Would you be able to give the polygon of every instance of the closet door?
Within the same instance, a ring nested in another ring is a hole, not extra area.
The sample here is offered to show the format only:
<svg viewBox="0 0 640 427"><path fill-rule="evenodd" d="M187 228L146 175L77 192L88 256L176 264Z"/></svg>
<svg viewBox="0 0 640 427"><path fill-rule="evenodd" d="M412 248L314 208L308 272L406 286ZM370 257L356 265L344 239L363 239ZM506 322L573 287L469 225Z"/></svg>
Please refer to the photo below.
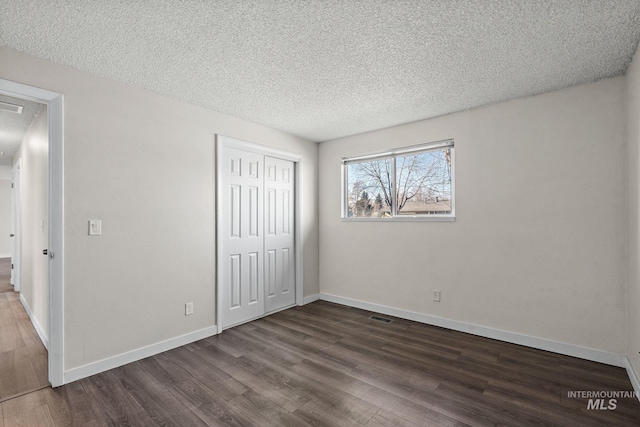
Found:
<svg viewBox="0 0 640 427"><path fill-rule="evenodd" d="M221 251L218 268L221 269L220 292L222 316L222 327L226 328L262 316L265 312L263 259L264 261L263 211L264 189L264 156L246 151L225 147L221 151L221 184L218 210L219 220L218 239L223 239L218 246Z"/></svg>
<svg viewBox="0 0 640 427"><path fill-rule="evenodd" d="M264 262L265 282L266 312L272 312L295 304L295 259L294 236L294 163L289 161L266 156L265 164L264 210L265 214L264 233Z"/></svg>

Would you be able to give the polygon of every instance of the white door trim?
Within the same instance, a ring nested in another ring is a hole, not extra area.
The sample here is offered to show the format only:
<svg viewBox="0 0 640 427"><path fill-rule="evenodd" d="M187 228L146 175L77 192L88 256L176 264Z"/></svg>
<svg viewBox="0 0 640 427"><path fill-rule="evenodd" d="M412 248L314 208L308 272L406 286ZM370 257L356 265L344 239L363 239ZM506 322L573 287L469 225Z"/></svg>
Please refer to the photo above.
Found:
<svg viewBox="0 0 640 427"><path fill-rule="evenodd" d="M221 274L219 269L222 240L218 239L217 232L221 227L219 222L218 208L221 204L220 197L222 184L221 167L222 158L221 153L223 147L239 149L295 162L295 248L296 275L295 279L296 297L296 305L303 305L303 255L302 216L302 177L303 159L302 155L249 142L217 134L216 139L216 254L216 322L218 334L222 332L222 307L220 293Z"/></svg>
<svg viewBox="0 0 640 427"><path fill-rule="evenodd" d="M49 245L48 250L55 255L49 264L49 321L50 327L49 336L48 367L49 381L53 387L64 385L64 202L64 182L63 137L64 133L63 106L63 95L58 93L6 80L0 78L0 94L42 103L48 106L49 155Z"/></svg>

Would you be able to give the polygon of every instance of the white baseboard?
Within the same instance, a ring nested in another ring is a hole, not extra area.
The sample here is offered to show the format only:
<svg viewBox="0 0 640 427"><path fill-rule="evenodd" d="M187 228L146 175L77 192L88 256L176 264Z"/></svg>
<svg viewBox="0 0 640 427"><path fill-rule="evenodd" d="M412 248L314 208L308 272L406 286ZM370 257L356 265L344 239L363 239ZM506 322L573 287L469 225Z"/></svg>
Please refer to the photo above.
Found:
<svg viewBox="0 0 640 427"><path fill-rule="evenodd" d="M7 258L11 258L11 254L10 253L8 254L0 254L0 259Z"/></svg>
<svg viewBox="0 0 640 427"><path fill-rule="evenodd" d="M305 305L311 303L320 299L320 294L314 294L306 296L305 296L303 300L303 305Z"/></svg>
<svg viewBox="0 0 640 427"><path fill-rule="evenodd" d="M63 383L66 384L84 378L130 363L194 342L217 334L217 326L212 326L203 329L157 343L111 357L92 363L68 370L64 371Z"/></svg>
<svg viewBox="0 0 640 427"><path fill-rule="evenodd" d="M319 299L327 301L362 309L401 318L454 330L534 348L589 360L619 367L626 367L625 355L555 341L513 332L501 330L419 313L342 297L334 295L321 293Z"/></svg>
<svg viewBox="0 0 640 427"><path fill-rule="evenodd" d="M628 376L633 387L637 398L640 402L640 382L638 377L628 357L629 356L625 356L625 368L627 372Z"/></svg>
<svg viewBox="0 0 640 427"><path fill-rule="evenodd" d="M38 335L44 346L47 350L49 349L48 338L44 331L43 327L39 323L37 319L33 314L27 302L24 298L22 294L20 294L20 302L21 302L33 325L35 330Z"/></svg>

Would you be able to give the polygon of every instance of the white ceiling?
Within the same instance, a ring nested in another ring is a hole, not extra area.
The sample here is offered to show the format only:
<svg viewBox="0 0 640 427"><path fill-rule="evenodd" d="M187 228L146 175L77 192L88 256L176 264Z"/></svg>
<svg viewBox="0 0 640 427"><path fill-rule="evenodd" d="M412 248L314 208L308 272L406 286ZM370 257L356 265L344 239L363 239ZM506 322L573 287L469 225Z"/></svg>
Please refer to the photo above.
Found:
<svg viewBox="0 0 640 427"><path fill-rule="evenodd" d="M0 0L0 44L201 106L283 130L317 142L423 119L495 102L530 95L623 74L640 39L640 0L257 0L179 1L81 0Z"/></svg>
<svg viewBox="0 0 640 427"><path fill-rule="evenodd" d="M23 111L19 114L7 111L0 110L0 152L4 153L0 158L0 166L11 166L13 156L23 139L25 134L36 116L43 106L38 103L0 95L0 102L23 106Z"/></svg>

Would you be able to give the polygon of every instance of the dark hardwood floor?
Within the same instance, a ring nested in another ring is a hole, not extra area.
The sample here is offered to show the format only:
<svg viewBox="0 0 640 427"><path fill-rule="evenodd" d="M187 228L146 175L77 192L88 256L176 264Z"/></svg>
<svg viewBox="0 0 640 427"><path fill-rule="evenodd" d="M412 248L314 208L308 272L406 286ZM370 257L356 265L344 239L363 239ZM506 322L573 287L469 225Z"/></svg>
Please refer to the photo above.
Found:
<svg viewBox="0 0 640 427"><path fill-rule="evenodd" d="M615 410L587 409L587 399L568 398L567 391L631 391L632 387L623 369L398 319L388 325L368 319L371 313L326 302L316 302L302 307L298 307L225 331L219 335L55 389L48 388L0 403L0 427L21 426L98 426L111 425L150 426L160 425L191 426L433 426L465 425L480 426L640 426L640 404L636 398L618 399Z"/></svg>
<svg viewBox="0 0 640 427"><path fill-rule="evenodd" d="M49 386L47 366L48 355L19 299L19 294L15 292L9 284L9 270L0 268L0 290L7 284L10 289L5 292L0 291L0 402L45 387ZM0 261L0 266L8 263Z"/></svg>

